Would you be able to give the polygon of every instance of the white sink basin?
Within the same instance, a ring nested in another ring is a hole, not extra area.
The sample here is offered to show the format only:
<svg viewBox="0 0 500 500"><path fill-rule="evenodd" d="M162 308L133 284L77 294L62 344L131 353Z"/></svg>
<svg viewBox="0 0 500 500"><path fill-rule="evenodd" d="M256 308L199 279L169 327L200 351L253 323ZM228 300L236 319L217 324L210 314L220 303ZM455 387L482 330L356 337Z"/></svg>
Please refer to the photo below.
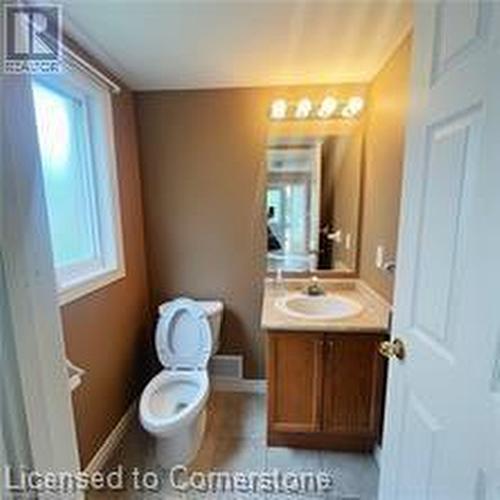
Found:
<svg viewBox="0 0 500 500"><path fill-rule="evenodd" d="M341 319L354 316L362 312L363 306L355 301L336 294L329 294L318 296L308 296L302 293L297 293L288 295L276 300L276 306L288 315L295 317L304 319L323 320L328 320Z"/></svg>

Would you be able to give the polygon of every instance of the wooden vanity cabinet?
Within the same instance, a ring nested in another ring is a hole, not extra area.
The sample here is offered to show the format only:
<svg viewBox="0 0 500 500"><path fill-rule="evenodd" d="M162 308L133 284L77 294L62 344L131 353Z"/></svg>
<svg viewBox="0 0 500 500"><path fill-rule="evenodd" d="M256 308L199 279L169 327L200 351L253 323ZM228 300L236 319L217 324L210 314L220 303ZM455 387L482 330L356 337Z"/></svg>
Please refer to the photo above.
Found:
<svg viewBox="0 0 500 500"><path fill-rule="evenodd" d="M291 446L358 451L370 451L380 436L386 365L384 360L378 353L378 343L388 337L384 331L377 333L346 332L324 333L274 332L268 332L267 366L268 370L268 445Z"/></svg>
<svg viewBox="0 0 500 500"><path fill-rule="evenodd" d="M268 398L268 425L274 431L286 433L305 433L318 432L321 427L322 414L321 410L323 361L323 335L313 333L295 334L281 333L273 333L270 338L268 346L268 394L273 396Z"/></svg>
<svg viewBox="0 0 500 500"><path fill-rule="evenodd" d="M385 361L378 352L378 344L385 338L369 334L364 335L347 333L326 336L324 369L322 430L326 433L345 437L352 436L359 440L365 440L375 442L378 436L380 425L382 394L385 370Z"/></svg>

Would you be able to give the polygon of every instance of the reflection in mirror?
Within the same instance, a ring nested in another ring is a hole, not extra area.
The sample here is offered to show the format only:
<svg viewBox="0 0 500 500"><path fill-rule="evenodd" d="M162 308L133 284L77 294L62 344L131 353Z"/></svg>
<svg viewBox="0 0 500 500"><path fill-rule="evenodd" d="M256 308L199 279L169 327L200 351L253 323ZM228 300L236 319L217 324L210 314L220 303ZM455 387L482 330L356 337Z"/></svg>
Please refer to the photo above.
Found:
<svg viewBox="0 0 500 500"><path fill-rule="evenodd" d="M361 138L359 134L313 137L273 137L268 142L267 155L267 271L299 271L336 270L347 272L356 270L361 190Z"/></svg>

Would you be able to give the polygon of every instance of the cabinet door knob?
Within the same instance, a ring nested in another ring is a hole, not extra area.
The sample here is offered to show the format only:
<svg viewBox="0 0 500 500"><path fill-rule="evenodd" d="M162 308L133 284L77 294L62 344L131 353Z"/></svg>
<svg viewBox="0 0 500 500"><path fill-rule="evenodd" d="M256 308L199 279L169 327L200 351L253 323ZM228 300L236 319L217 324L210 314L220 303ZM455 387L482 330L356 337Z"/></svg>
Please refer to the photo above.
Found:
<svg viewBox="0 0 500 500"><path fill-rule="evenodd" d="M401 339L397 338L392 341L384 341L379 344L378 350L381 355L387 358L396 358L400 360L405 359L406 351L404 343Z"/></svg>

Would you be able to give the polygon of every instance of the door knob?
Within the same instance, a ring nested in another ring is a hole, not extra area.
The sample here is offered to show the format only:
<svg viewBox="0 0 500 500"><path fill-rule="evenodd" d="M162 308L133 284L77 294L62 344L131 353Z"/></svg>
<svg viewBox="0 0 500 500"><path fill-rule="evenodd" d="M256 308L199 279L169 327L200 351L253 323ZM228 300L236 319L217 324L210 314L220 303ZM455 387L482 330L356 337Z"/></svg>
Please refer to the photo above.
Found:
<svg viewBox="0 0 500 500"><path fill-rule="evenodd" d="M403 360L405 356L405 346L402 340L397 338L392 341L384 341L379 344L378 350L381 355L387 358L396 358L400 360Z"/></svg>

